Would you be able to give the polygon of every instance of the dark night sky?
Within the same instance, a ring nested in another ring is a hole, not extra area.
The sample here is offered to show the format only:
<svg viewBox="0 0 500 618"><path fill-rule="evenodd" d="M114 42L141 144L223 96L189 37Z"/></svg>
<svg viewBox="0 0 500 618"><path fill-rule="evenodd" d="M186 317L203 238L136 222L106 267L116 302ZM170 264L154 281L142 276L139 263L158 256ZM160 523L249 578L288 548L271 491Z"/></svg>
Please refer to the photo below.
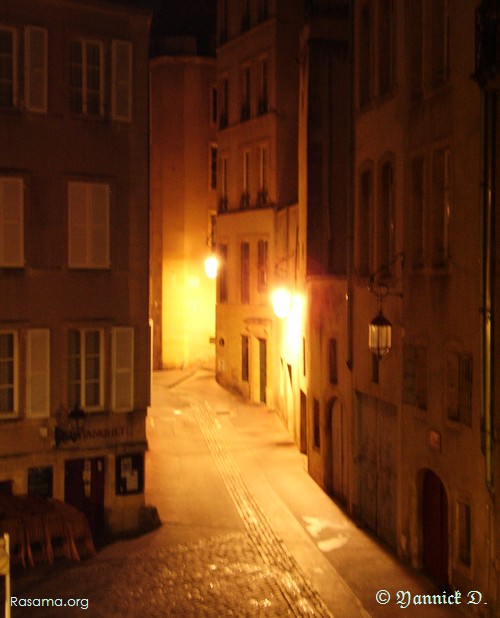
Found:
<svg viewBox="0 0 500 618"><path fill-rule="evenodd" d="M216 0L114 0L122 3L141 7L152 8L154 12L152 26L152 50L154 54L155 42L161 35L192 35L198 38L198 46L200 53L207 53L210 47L209 40L215 36L216 20Z"/></svg>

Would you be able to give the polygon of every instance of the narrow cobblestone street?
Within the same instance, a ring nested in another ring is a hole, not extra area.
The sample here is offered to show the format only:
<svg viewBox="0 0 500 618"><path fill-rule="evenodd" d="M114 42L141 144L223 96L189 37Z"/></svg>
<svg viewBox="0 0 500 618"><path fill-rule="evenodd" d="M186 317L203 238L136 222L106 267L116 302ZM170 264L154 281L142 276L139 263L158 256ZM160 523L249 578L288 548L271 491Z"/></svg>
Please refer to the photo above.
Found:
<svg viewBox="0 0 500 618"><path fill-rule="evenodd" d="M58 563L53 567L40 566L14 577L12 595L22 599L59 598L64 607L12 607L12 616L74 616L82 612L91 617L138 616L144 617L307 616L346 618L399 615L401 609L394 600L386 605L377 605L374 594L383 587L394 596L399 588L416 594L435 591L420 576L402 566L376 542L354 526L337 507L308 477L296 448L275 414L262 406L251 405L219 388L209 371L177 375L162 372L154 376L152 407L148 418L147 503L157 506L163 526L140 538L119 542L100 550L98 557L78 564ZM431 606L406 608L404 616L458 616L458 608ZM88 599L88 609L68 607L69 599Z"/></svg>

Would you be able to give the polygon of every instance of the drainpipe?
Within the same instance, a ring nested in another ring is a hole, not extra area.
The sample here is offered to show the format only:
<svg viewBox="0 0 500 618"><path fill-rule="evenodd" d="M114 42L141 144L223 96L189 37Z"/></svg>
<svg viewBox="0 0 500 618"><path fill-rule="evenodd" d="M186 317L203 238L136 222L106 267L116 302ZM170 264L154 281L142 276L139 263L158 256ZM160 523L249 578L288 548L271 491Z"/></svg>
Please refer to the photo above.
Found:
<svg viewBox="0 0 500 618"><path fill-rule="evenodd" d="M497 96L496 91L482 89L482 111L483 115L482 124L483 131L482 142L482 251L482 288L481 292L482 342L483 378L482 391L482 415L484 426L484 436L483 440L486 460L486 484L490 493L494 494L494 445L493 440L494 424L494 373L493 306L495 243L493 202L494 192L495 146L496 134L496 114Z"/></svg>

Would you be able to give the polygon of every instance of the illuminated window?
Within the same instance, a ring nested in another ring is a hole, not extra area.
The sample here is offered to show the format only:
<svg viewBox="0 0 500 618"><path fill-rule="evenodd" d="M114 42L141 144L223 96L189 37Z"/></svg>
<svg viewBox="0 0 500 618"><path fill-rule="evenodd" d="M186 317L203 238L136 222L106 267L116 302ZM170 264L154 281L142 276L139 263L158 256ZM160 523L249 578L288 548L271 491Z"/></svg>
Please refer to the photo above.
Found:
<svg viewBox="0 0 500 618"><path fill-rule="evenodd" d="M70 45L70 110L74 113L92 116L104 116L104 80L103 57L103 48L100 42L84 40L73 40Z"/></svg>
<svg viewBox="0 0 500 618"><path fill-rule="evenodd" d="M109 202L110 196L109 185L102 183L78 182L68 182L68 264L70 268L108 268L110 264L109 255Z"/></svg>

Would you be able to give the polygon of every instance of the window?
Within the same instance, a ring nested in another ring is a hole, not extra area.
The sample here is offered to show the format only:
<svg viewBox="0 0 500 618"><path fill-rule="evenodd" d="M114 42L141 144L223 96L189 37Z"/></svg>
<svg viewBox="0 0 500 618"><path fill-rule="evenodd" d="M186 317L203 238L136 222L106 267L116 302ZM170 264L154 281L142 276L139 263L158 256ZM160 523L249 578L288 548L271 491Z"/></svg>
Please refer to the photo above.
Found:
<svg viewBox="0 0 500 618"><path fill-rule="evenodd" d="M358 235L357 242L357 258L359 274L365 277L369 276L371 264L371 253L370 249L372 240L371 228L372 228L371 222L373 214L373 209L372 198L373 194L372 179L372 173L371 169L367 169L362 172L360 180L360 192L357 228Z"/></svg>
<svg viewBox="0 0 500 618"><path fill-rule="evenodd" d="M29 111L45 113L47 110L47 68L48 62L47 47L47 29L30 26L25 30L25 82L24 86L25 90L24 97L26 107Z"/></svg>
<svg viewBox="0 0 500 618"><path fill-rule="evenodd" d="M72 113L94 116L104 116L104 81L103 58L103 48L100 42L84 40L72 40L70 46L70 109Z"/></svg>
<svg viewBox="0 0 500 618"><path fill-rule="evenodd" d="M392 162L388 161L382 164L380 175L380 201L377 216L377 264L378 268L385 265L389 265L392 259L394 246L394 241L393 237L394 229L394 195L393 166Z"/></svg>
<svg viewBox="0 0 500 618"><path fill-rule="evenodd" d="M240 120L245 121L249 119L251 115L251 77L250 66L246 66L242 69L240 78L241 82L241 109Z"/></svg>
<svg viewBox="0 0 500 618"><path fill-rule="evenodd" d="M403 403L413 406L423 410L427 410L427 348L423 346L417 346L406 344L403 347Z"/></svg>
<svg viewBox="0 0 500 618"><path fill-rule="evenodd" d="M448 239L449 223L451 211L450 188L450 177L451 173L450 152L449 147L435 151L433 156L432 175L432 214L431 218L432 232L432 266L438 268L446 266L448 262L449 253Z"/></svg>
<svg viewBox="0 0 500 618"><path fill-rule="evenodd" d="M424 157L417 157L411 161L411 228L409 232L411 247L411 260L413 268L421 268L424 264L424 239L425 225L424 170Z"/></svg>
<svg viewBox="0 0 500 618"><path fill-rule="evenodd" d="M210 121L213 126L217 125L218 114L217 103L217 87L214 85L212 85L210 91Z"/></svg>
<svg viewBox="0 0 500 618"><path fill-rule="evenodd" d="M228 299L227 274L227 270L228 248L226 244L220 244L218 248L219 258L219 266L218 275L217 279L219 287L219 303L226 303Z"/></svg>
<svg viewBox="0 0 500 618"><path fill-rule="evenodd" d="M250 246L248 242L242 242L240 246L240 265L241 287L241 302L247 304L250 300Z"/></svg>
<svg viewBox="0 0 500 618"><path fill-rule="evenodd" d="M130 122L132 115L132 47L131 42L115 40L112 43L112 94L111 109L113 119L120 121ZM96 68L93 68L94 73L92 79L94 84L97 84L97 77ZM96 58L93 63L96 63Z"/></svg>
<svg viewBox="0 0 500 618"><path fill-rule="evenodd" d="M228 119L229 97L229 83L227 78L223 78L221 82L221 106L219 122L219 129L225 129L228 125Z"/></svg>
<svg viewBox="0 0 500 618"><path fill-rule="evenodd" d="M110 267L109 250L109 208L110 192L109 185L103 183L75 182L68 182L68 263L70 268L106 268Z"/></svg>
<svg viewBox="0 0 500 618"><path fill-rule="evenodd" d="M243 188L241 202L241 208L248 208L250 205L250 179L251 155L250 150L245 150L243 153Z"/></svg>
<svg viewBox="0 0 500 618"><path fill-rule="evenodd" d="M359 105L362 107L370 103L372 96L372 56L373 52L372 31L372 9L370 1L365 1L361 7L360 20L360 35L359 58L359 80L358 84L359 94Z"/></svg>
<svg viewBox="0 0 500 618"><path fill-rule="evenodd" d="M221 157L221 195L219 205L219 211L224 212L228 210L228 160L227 156Z"/></svg>
<svg viewBox="0 0 500 618"><path fill-rule="evenodd" d="M430 23L431 37L431 52L432 56L431 65L431 74L432 86L439 86L448 80L449 70L449 33L448 0L433 0L430 5L431 9Z"/></svg>
<svg viewBox="0 0 500 618"><path fill-rule="evenodd" d="M458 530L458 558L463 565L470 567L471 563L471 509L470 505L461 500L457 500Z"/></svg>
<svg viewBox="0 0 500 618"><path fill-rule="evenodd" d="M67 405L71 409L78 405L86 411L93 411L102 409L104 396L103 379L103 331L99 329L94 330L88 329L73 329L69 331L68 346L68 398Z"/></svg>
<svg viewBox="0 0 500 618"><path fill-rule="evenodd" d="M379 95L383 96L391 92L394 86L395 55L394 28L394 11L393 0L379 0L378 31L378 61Z"/></svg>
<svg viewBox="0 0 500 618"><path fill-rule="evenodd" d="M314 398L313 403L313 445L315 449L320 449L321 444L320 421L320 405L318 400Z"/></svg>
<svg viewBox="0 0 500 618"><path fill-rule="evenodd" d="M241 27L241 31L244 32L249 29L251 24L250 5L250 0L244 0L242 4L243 4L242 18Z"/></svg>
<svg viewBox="0 0 500 618"><path fill-rule="evenodd" d="M0 331L0 419L15 416L18 412L18 369L17 348L18 342L17 333L13 331Z"/></svg>
<svg viewBox="0 0 500 618"><path fill-rule="evenodd" d="M409 67L410 95L413 101L422 97L423 89L423 0L409 0L408 31L409 29Z"/></svg>
<svg viewBox="0 0 500 618"><path fill-rule="evenodd" d="M24 108L29 112L45 113L47 109L47 67L48 63L47 50L48 46L47 41L48 34L46 29L33 26L27 26L22 33L10 28L0 26L0 108L16 108L20 107L19 65L24 61ZM23 35L24 45L21 53L19 47L20 34Z"/></svg>
<svg viewBox="0 0 500 618"><path fill-rule="evenodd" d="M260 90L258 104L258 111L259 116L268 112L269 81L269 66L268 57L260 59Z"/></svg>
<svg viewBox="0 0 500 618"><path fill-rule="evenodd" d="M447 359L447 411L448 419L453 421L471 425L472 399L472 356L468 354L460 353L449 351Z"/></svg>
<svg viewBox="0 0 500 618"><path fill-rule="evenodd" d="M0 27L0 107L8 108L17 107L18 103L17 88L17 34L15 30L8 28Z"/></svg>
<svg viewBox="0 0 500 618"><path fill-rule="evenodd" d="M18 177L0 176L0 267L24 267L24 184L23 179Z"/></svg>
<svg viewBox="0 0 500 618"><path fill-rule="evenodd" d="M262 145L259 149L259 174L260 188L258 194L258 198L257 202L259 206L263 206L267 203L268 193L268 146Z"/></svg>
<svg viewBox="0 0 500 618"><path fill-rule="evenodd" d="M210 189L216 189L217 187L217 144L211 144L210 147Z"/></svg>
<svg viewBox="0 0 500 618"><path fill-rule="evenodd" d="M242 335L241 340L241 378L244 382L249 380L249 337L245 335Z"/></svg>
<svg viewBox="0 0 500 618"><path fill-rule="evenodd" d="M338 384L337 365L337 340L332 338L333 339L329 339L328 356L329 380L331 384Z"/></svg>
<svg viewBox="0 0 500 618"><path fill-rule="evenodd" d="M257 267L258 279L258 292L266 292L268 285L268 240L258 240L258 263Z"/></svg>

